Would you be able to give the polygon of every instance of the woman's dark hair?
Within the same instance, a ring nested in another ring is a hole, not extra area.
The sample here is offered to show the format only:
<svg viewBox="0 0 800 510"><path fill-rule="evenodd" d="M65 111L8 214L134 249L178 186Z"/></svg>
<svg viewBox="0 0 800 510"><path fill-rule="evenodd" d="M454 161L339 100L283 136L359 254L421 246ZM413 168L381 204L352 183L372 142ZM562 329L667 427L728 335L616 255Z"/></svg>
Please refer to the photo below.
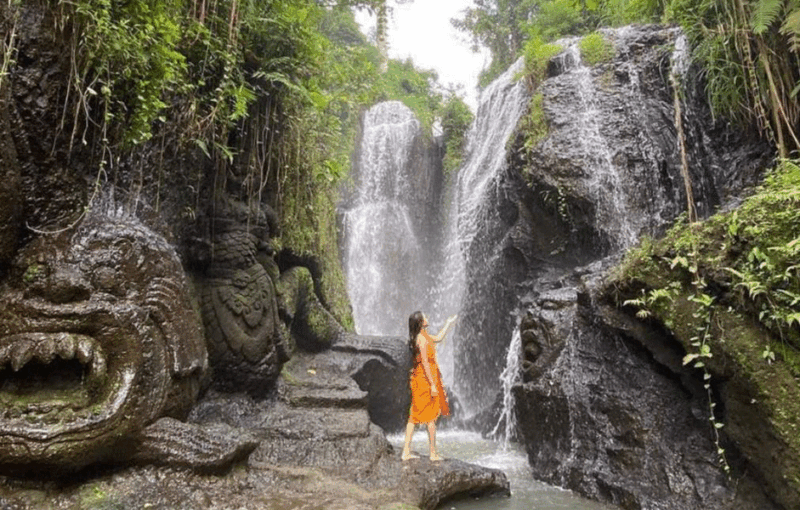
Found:
<svg viewBox="0 0 800 510"><path fill-rule="evenodd" d="M416 340L422 329L422 325L424 321L424 314L420 311L416 311L409 316L409 348L411 352L412 360L412 364L416 362L417 355L419 354L419 351Z"/></svg>

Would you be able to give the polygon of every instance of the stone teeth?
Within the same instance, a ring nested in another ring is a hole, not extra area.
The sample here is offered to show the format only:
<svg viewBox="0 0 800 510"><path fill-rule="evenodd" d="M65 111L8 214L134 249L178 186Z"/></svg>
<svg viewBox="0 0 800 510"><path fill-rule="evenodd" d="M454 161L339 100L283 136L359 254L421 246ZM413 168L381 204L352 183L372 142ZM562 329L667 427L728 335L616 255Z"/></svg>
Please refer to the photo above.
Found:
<svg viewBox="0 0 800 510"><path fill-rule="evenodd" d="M107 366L105 357L101 350L97 350L94 354L94 358L91 366L90 373L90 377L94 378L105 377L107 370Z"/></svg>
<svg viewBox="0 0 800 510"><path fill-rule="evenodd" d="M65 360L70 360L75 358L77 342L74 336L63 332L55 341L55 353L61 358Z"/></svg>
<svg viewBox="0 0 800 510"><path fill-rule="evenodd" d="M18 334L3 338L0 347L0 367L9 362L13 371L18 371L34 358L46 365L50 363L57 357L66 360L71 360L76 358L85 365L89 365L101 350L94 340L88 337L65 332L56 334L36 333ZM101 363L102 368L105 364L105 359Z"/></svg>
<svg viewBox="0 0 800 510"><path fill-rule="evenodd" d="M10 353L13 347L13 343L7 343L7 344L0 346L0 368L7 362L9 361L10 357Z"/></svg>
<svg viewBox="0 0 800 510"><path fill-rule="evenodd" d="M10 358L12 370L15 372L19 371L34 355L34 345L28 341L22 341L14 344L12 349Z"/></svg>
<svg viewBox="0 0 800 510"><path fill-rule="evenodd" d="M92 360L94 353L93 345L91 341L87 338L80 338L77 343L76 351L77 357L80 362L84 364L88 364Z"/></svg>
<svg viewBox="0 0 800 510"><path fill-rule="evenodd" d="M55 346L53 342L45 341L39 341L33 350L36 359L40 361L44 364L48 364L55 358L56 354L55 350Z"/></svg>

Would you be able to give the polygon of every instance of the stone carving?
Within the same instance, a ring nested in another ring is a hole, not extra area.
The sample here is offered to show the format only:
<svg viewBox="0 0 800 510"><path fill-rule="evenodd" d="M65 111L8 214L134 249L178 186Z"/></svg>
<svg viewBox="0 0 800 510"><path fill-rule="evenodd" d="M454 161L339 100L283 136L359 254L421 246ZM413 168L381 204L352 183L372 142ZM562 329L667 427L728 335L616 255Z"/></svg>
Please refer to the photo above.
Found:
<svg viewBox="0 0 800 510"><path fill-rule="evenodd" d="M138 459L157 461L160 454L181 451L180 441L163 440L177 429L168 422L156 425L161 447L147 442L147 428L165 417L184 418L195 399L208 366L206 351L197 315L191 304L181 263L166 240L134 219L91 212L78 226L54 235L43 235L28 243L16 256L0 291L0 463L19 472L44 466L74 471L92 463L130 459L142 443L151 445ZM255 447L254 442L237 441L204 458L188 455L183 464L206 465Z"/></svg>
<svg viewBox="0 0 800 510"><path fill-rule="evenodd" d="M268 242L270 229L267 215L260 209L231 200L217 202L210 226L212 244L201 257L205 257L207 265L198 279L200 290L203 320L207 337L210 363L214 371L214 382L220 389L232 391L246 390L255 394L263 394L271 389L283 363L287 360L286 333L279 317L274 279L279 273Z"/></svg>
<svg viewBox="0 0 800 510"><path fill-rule="evenodd" d="M314 352L329 348L339 340L344 333L344 329L321 303L316 294L312 275L306 267L296 266L281 273L278 283L279 293L278 307L281 316L291 334L292 349L296 346L308 351Z"/></svg>

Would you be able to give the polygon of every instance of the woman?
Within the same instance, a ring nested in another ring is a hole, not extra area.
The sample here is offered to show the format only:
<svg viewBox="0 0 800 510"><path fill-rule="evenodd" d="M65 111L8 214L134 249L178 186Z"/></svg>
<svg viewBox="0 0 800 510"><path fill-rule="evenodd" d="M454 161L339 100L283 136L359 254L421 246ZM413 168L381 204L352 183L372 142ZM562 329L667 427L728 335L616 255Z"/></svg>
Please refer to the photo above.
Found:
<svg viewBox="0 0 800 510"><path fill-rule="evenodd" d="M439 415L449 415L449 407L444 389L441 380L441 375L436 360L435 344L443 340L457 316L448 318L444 327L437 336L432 336L427 332L428 322L426 316L417 310L409 318L409 347L411 351L413 363L410 378L410 383L412 396L408 422L406 427L405 442L402 454L402 460L406 460L419 457L411 453L410 444L416 424L425 423L428 429L431 461L438 461L443 459L436 452L435 435L436 430L435 423Z"/></svg>

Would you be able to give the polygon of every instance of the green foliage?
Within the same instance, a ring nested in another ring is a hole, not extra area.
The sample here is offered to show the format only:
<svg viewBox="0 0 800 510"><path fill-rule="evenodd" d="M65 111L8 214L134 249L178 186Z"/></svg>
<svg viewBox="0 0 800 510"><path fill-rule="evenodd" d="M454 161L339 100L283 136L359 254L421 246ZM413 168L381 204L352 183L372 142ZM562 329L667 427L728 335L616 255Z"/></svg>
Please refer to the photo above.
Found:
<svg viewBox="0 0 800 510"><path fill-rule="evenodd" d="M800 10L795 10L786 16L780 29L780 33L789 38L791 50L796 53L800 52ZM797 87L792 90L791 96L796 97L798 89Z"/></svg>
<svg viewBox="0 0 800 510"><path fill-rule="evenodd" d="M782 161L780 165L766 178L758 193L746 201L737 215L731 219L726 246L730 249L741 249L742 253L733 264L724 268L732 275L733 293L740 306L756 317L766 327L794 349L800 350L800 169L794 161Z"/></svg>
<svg viewBox="0 0 800 510"><path fill-rule="evenodd" d="M563 48L558 45L545 43L541 37L536 36L531 38L526 42L524 50L525 63L524 72L532 89L539 85L544 78L548 64L551 58L559 53Z"/></svg>
<svg viewBox="0 0 800 510"><path fill-rule="evenodd" d="M751 19L750 23L753 33L757 35L762 34L772 25L775 23L783 7L783 0L761 0L757 2L753 2L753 10L751 14Z"/></svg>
<svg viewBox="0 0 800 510"><path fill-rule="evenodd" d="M769 381L775 378L764 366L773 366L790 374L792 378L800 377L800 254L800 168L797 161L782 160L761 185L737 210L718 214L701 223L678 222L663 240L632 251L613 277L616 287L625 289L622 306L634 306L640 319L659 320L685 342L684 364L690 364L702 371L710 405L709 414L723 467L727 472L724 449L719 446L722 425L715 414L711 383L716 350L725 350L725 360L735 353L751 372ZM755 335L746 332L749 324L757 324L757 330L769 334ZM753 357L761 366L753 365Z"/></svg>
<svg viewBox="0 0 800 510"><path fill-rule="evenodd" d="M185 84L186 61L177 48L181 35L182 2L178 0L155 0L132 2L113 0L76 0L71 3L79 26L83 27L82 36L77 48L78 58L76 79L81 87L82 103L86 104L92 96L98 96L102 113L102 122L105 127L118 126L123 130L119 134L126 145L135 145L152 137L151 126L155 120L164 120L163 113L167 105L163 92Z"/></svg>
<svg viewBox="0 0 800 510"><path fill-rule="evenodd" d="M585 36L580 40L579 45L583 62L588 65L595 65L610 61L615 56L615 51L612 43L608 41L602 33L598 32L594 32Z"/></svg>
<svg viewBox="0 0 800 510"><path fill-rule="evenodd" d="M508 68L518 57L527 37L527 21L535 16L540 4L539 0L476 0L473 7L465 9L462 17L452 20L454 27L470 36L476 49L481 46L488 48L491 56L490 65L482 71L479 80L479 86L486 86Z"/></svg>
<svg viewBox="0 0 800 510"><path fill-rule="evenodd" d="M453 21L454 26L471 37L475 46L487 47L491 56L490 65L481 74L478 85L485 86L507 69L520 53L530 54L529 44L535 46L569 35L585 34L603 25L662 22L679 24L689 38L693 60L703 66L707 84L706 89L713 113L745 126L753 126L775 143L784 158L800 148L800 135L796 132L800 121L800 103L795 100L800 89L800 2L784 0L759 0L751 2L735 0L608 0L575 2L571 0L476 0L473 7L465 10L462 17ZM606 61L612 53L593 35L583 53L588 64Z"/></svg>
<svg viewBox="0 0 800 510"><path fill-rule="evenodd" d="M536 16L530 20L527 30L530 37L541 36L544 41L552 41L566 35L581 33L586 23L586 19L582 12L576 8L575 0L553 0L551 1L541 2Z"/></svg>
<svg viewBox="0 0 800 510"><path fill-rule="evenodd" d="M521 132L525 134L524 149L529 152L542 140L548 135L549 130L543 109L543 95L540 93L536 93L530 99L527 115L522 120L520 127Z"/></svg>
<svg viewBox="0 0 800 510"><path fill-rule="evenodd" d="M69 35L73 56L70 89L74 115L65 117L64 128L71 129L77 142L101 141L100 161L106 162L154 138L176 133L177 142L205 152L216 175L209 177L215 192L230 188L230 178L239 183L246 200L270 202L282 220L282 237L275 242L296 252L318 256L324 276L323 297L341 323L349 324L349 308L338 258L335 205L339 182L347 175L361 110L388 95L409 101L430 125L440 98L433 90L435 75L415 71L410 64L396 63L390 76L378 79L378 50L366 43L349 9L323 7L315 0L218 0L212 3L177 0L60 0L58 6L64 33Z"/></svg>
<svg viewBox="0 0 800 510"><path fill-rule="evenodd" d="M462 99L453 92L444 101L441 111L441 122L445 147L445 154L443 164L446 177L452 175L460 166L463 160L466 142L467 132L472 123L474 116Z"/></svg>
<svg viewBox="0 0 800 510"><path fill-rule="evenodd" d="M442 102L442 95L434 90L438 77L435 71L415 69L412 60L408 59L404 61L389 60L387 71L379 76L374 88L375 101L396 100L401 101L414 112L426 132L430 133L432 126Z"/></svg>
<svg viewBox="0 0 800 510"><path fill-rule="evenodd" d="M800 351L800 236L800 167L797 162L784 160L766 178L755 194L748 198L737 211L716 215L703 223L691 226L679 223L669 232L660 248L653 247L654 254L667 248L673 252L668 259L669 271L681 270L697 275L697 283L704 289L708 284L707 279L713 278L726 290L713 297L726 306L731 306L757 321L792 348Z"/></svg>
<svg viewBox="0 0 800 510"><path fill-rule="evenodd" d="M596 13L601 23L607 26L619 26L632 23L651 23L659 22L667 0L605 0L599 5Z"/></svg>

